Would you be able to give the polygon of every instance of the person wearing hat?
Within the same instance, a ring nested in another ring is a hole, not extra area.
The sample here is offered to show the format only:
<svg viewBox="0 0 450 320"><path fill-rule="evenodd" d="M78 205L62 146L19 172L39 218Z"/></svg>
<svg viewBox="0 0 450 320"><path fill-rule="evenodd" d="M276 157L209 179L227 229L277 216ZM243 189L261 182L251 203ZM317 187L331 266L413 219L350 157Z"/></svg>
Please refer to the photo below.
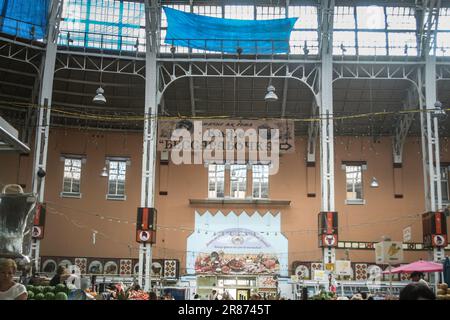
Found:
<svg viewBox="0 0 450 320"><path fill-rule="evenodd" d="M423 279L424 275L422 272L419 272L415 271L417 272L412 272L410 276L411 281L415 283L421 283L429 287L429 284Z"/></svg>

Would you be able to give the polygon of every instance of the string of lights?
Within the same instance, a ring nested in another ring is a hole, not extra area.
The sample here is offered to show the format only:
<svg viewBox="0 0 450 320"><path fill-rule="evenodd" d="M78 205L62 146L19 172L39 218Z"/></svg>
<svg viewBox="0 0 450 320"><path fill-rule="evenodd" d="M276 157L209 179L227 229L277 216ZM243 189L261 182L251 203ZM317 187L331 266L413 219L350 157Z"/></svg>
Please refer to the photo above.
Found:
<svg viewBox="0 0 450 320"><path fill-rule="evenodd" d="M394 223L406 220L413 220L411 225L417 222L422 216L421 212L417 214L411 214L393 218L364 222L366 223L351 224L337 227L340 232L344 232L356 228L372 227L373 225L380 224L388 224L390 225ZM69 210L74 210L77 214L86 215L94 217L111 222L128 224L132 225L136 225L136 223L125 219L121 219L104 215L100 213L96 213L60 205L53 202L47 202L47 208L59 212L58 207ZM213 235L222 233L220 231L209 229L211 228L193 228L181 226L165 226L157 223L157 230L188 233L194 233L194 232L207 234L210 233ZM259 231L261 234L278 236L278 234L283 235L302 235L317 234L318 230L317 228L308 229L286 230L281 232L273 231Z"/></svg>
<svg viewBox="0 0 450 320"><path fill-rule="evenodd" d="M160 120L177 120L181 119L202 120L227 119L246 120L279 120L279 118L269 117L260 117L256 118L230 116L226 115L220 116L184 116L180 115L174 116L162 116L144 115L140 114L123 116L121 115L109 115L70 111L58 108L57 106L53 106L51 109L52 114L83 120L92 120L110 122L129 122L142 121L156 117ZM290 120L296 122L318 122L324 120L342 121L352 119L366 118L391 115L396 116L408 114L427 113L435 113L436 109L418 109L408 109L393 111L383 111L363 113L339 116L335 115L331 116L321 115L314 117L303 118L289 117L284 117L283 120ZM0 101L0 109L8 105L15 107L22 108L39 108L39 106L35 104L19 103L16 102ZM450 108L446 108L441 111L450 111ZM46 111L47 107L41 107Z"/></svg>

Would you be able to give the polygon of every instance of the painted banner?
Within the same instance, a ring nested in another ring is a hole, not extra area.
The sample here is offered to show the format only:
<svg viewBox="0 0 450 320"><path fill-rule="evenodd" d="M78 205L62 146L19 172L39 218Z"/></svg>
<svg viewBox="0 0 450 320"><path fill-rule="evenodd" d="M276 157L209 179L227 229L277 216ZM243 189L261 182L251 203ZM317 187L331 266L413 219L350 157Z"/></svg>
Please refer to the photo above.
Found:
<svg viewBox="0 0 450 320"><path fill-rule="evenodd" d="M192 274L248 274L273 275L278 274L284 276L288 276L288 240L281 232L281 217L280 213L273 215L269 212L263 215L257 212L250 214L243 212L237 216L233 211L225 215L220 211L215 214L208 212L203 214L195 213L195 231L187 238L187 273Z"/></svg>
<svg viewBox="0 0 450 320"><path fill-rule="evenodd" d="M196 259L195 264L195 272L198 274L212 273L219 274L258 274L263 273L274 274L279 272L280 268L280 264L277 257L274 255L269 255L261 254L255 255L249 254L245 255L229 254L225 254L223 251L219 252L214 251L209 254L199 254Z"/></svg>
<svg viewBox="0 0 450 320"><path fill-rule="evenodd" d="M277 288L278 284L278 281L276 276L259 276L257 279L258 288Z"/></svg>
<svg viewBox="0 0 450 320"><path fill-rule="evenodd" d="M173 131L177 129L185 129L191 133L195 138L195 132L202 132L202 150L210 143L210 139L206 140L209 137L204 133L208 130L218 130L222 133L223 139L223 151L231 150L238 151L244 148L247 151L257 151L264 147L260 139L255 143L250 143L247 137L244 144L239 142L235 136L234 140L228 139L227 130L236 130L241 129L247 134L249 129L253 129L263 137L263 133L261 130L266 129L268 133L267 139L270 144L271 133L271 129L279 129L279 149L280 153L293 153L295 150L294 136L295 138L294 123L292 120L275 119L271 120L231 120L221 119L207 120L204 119L194 120L185 119L181 120L158 120L158 151L170 151L177 143L171 140Z"/></svg>

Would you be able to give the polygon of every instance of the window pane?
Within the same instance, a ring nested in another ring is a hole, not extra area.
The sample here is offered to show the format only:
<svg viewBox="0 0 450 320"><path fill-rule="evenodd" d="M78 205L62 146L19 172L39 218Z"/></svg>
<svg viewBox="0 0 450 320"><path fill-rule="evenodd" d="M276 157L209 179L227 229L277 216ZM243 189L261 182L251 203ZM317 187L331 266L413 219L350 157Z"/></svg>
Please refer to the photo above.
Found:
<svg viewBox="0 0 450 320"><path fill-rule="evenodd" d="M384 32L358 32L358 49L360 55L387 55L386 48L386 36Z"/></svg>
<svg viewBox="0 0 450 320"><path fill-rule="evenodd" d="M350 200L361 200L363 199L362 188L362 166L346 166L346 183L347 199Z"/></svg>
<svg viewBox="0 0 450 320"><path fill-rule="evenodd" d="M355 29L354 8L355 7L349 7L337 6L336 8L335 6L334 19L334 29Z"/></svg>
<svg viewBox="0 0 450 320"><path fill-rule="evenodd" d="M356 33L351 31L335 31L333 35L333 54L336 55L355 55L356 53L356 48L355 39Z"/></svg>
<svg viewBox="0 0 450 320"><path fill-rule="evenodd" d="M231 193L231 197L238 198L245 198L246 190L246 184L247 166L245 165L232 165L230 168L230 173Z"/></svg>
<svg viewBox="0 0 450 320"><path fill-rule="evenodd" d="M116 181L110 181L109 184L108 190L108 194L116 194Z"/></svg>
<svg viewBox="0 0 450 320"><path fill-rule="evenodd" d="M450 8L441 8L440 11L438 25L438 30L450 30Z"/></svg>
<svg viewBox="0 0 450 320"><path fill-rule="evenodd" d="M68 181L69 180L64 180L63 185L63 192L65 192L70 193L71 191L71 184L70 180Z"/></svg>
<svg viewBox="0 0 450 320"><path fill-rule="evenodd" d="M79 193L80 192L79 183L75 181L74 182L72 185L72 192L77 193Z"/></svg>
<svg viewBox="0 0 450 320"><path fill-rule="evenodd" d="M450 56L450 32L438 32L436 41L437 47L436 55L439 56Z"/></svg>
<svg viewBox="0 0 450 320"><path fill-rule="evenodd" d="M357 6L357 21L358 29L385 29L385 18L384 11L383 7L375 6Z"/></svg>
<svg viewBox="0 0 450 320"><path fill-rule="evenodd" d="M389 45L389 54L394 55L405 56L403 55L412 56L417 56L417 50L416 37L415 33L410 32L406 33L388 33Z"/></svg>
<svg viewBox="0 0 450 320"><path fill-rule="evenodd" d="M80 193L81 164L81 159L73 158L65 158L64 161L63 185L63 192L70 193Z"/></svg>
<svg viewBox="0 0 450 320"><path fill-rule="evenodd" d="M268 198L269 169L269 165L254 165L252 166L253 178L252 189L252 194L254 198Z"/></svg>
<svg viewBox="0 0 450 320"><path fill-rule="evenodd" d="M113 195L124 195L125 193L126 168L127 162L125 161L115 161L109 160L109 175L108 194Z"/></svg>
<svg viewBox="0 0 450 320"><path fill-rule="evenodd" d="M194 5L193 10L194 13L203 15L208 16L220 18L222 17L222 7L220 6L195 6Z"/></svg>
<svg viewBox="0 0 450 320"><path fill-rule="evenodd" d="M416 20L414 16L414 8L410 7L386 7L387 19L387 25L388 29L416 30Z"/></svg>
<svg viewBox="0 0 450 320"><path fill-rule="evenodd" d="M232 19L253 20L254 20L254 6L236 5L229 5L225 6L225 18Z"/></svg>
<svg viewBox="0 0 450 320"><path fill-rule="evenodd" d="M259 20L278 19L285 18L286 16L286 12L285 7L275 6L267 6L263 7L261 6L257 6L256 9L256 19Z"/></svg>
<svg viewBox="0 0 450 320"><path fill-rule="evenodd" d="M317 8L313 6L289 6L289 17L298 17L296 24L294 26L295 29L317 29L318 23Z"/></svg>
<svg viewBox="0 0 450 320"><path fill-rule="evenodd" d="M290 39L290 53L297 54L304 54L305 47L309 50L308 54L318 54L318 35L316 31L292 31Z"/></svg>
<svg viewBox="0 0 450 320"><path fill-rule="evenodd" d="M224 178L225 166L223 165L215 165L213 164L208 166L208 197L213 198L220 197L224 197L224 182L225 184Z"/></svg>

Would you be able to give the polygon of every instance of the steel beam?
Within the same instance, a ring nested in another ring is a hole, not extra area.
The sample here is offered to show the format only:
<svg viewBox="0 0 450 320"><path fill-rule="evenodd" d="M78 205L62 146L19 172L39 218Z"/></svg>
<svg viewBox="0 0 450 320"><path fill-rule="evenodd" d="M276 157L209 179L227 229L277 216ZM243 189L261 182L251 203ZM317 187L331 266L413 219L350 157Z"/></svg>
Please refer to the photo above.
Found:
<svg viewBox="0 0 450 320"><path fill-rule="evenodd" d="M41 65L42 69L41 75L39 99L39 105L36 130L33 168L32 177L32 190L37 196L39 203L44 202L45 180L45 176L38 176L38 172L42 171L46 172L48 143L51 111L53 83L57 48L57 40L59 24L61 19L63 0L52 0L50 10L50 15L47 33L47 42L45 54ZM33 251L34 255L33 257L37 271L39 269L39 249ZM39 248L39 240L33 239L36 248Z"/></svg>
<svg viewBox="0 0 450 320"><path fill-rule="evenodd" d="M401 164L403 161L403 148L410 128L413 122L414 118L414 113L405 113L400 116L400 118L395 130L395 134L393 137L393 154L394 164ZM407 92L407 96L404 102L403 106L403 110L410 110L418 107L418 95L416 87L412 86Z"/></svg>

